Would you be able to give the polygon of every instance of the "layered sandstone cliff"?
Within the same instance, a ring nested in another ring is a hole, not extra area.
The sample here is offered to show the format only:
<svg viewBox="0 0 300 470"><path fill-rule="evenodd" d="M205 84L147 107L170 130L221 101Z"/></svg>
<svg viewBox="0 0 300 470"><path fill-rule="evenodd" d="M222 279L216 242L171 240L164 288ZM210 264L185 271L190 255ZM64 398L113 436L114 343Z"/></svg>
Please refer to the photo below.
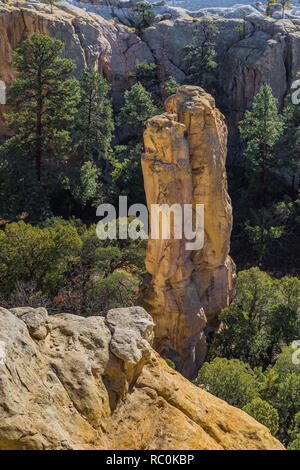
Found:
<svg viewBox="0 0 300 470"><path fill-rule="evenodd" d="M19 46L21 42L35 32L57 38L64 43L64 56L73 59L77 67L74 74L78 77L86 65L91 65L107 78L112 87L115 106L119 106L122 94L128 85L128 75L135 69L136 61L152 62L153 58L148 46L127 27L117 23L113 20L108 20L99 15L93 15L86 13L82 10L70 7L63 10L54 8L54 13L50 14L50 7L39 3L28 3L21 6L5 5L0 3L0 79L8 85L14 76L14 72L10 66L13 50ZM1 112L4 108L0 106L0 134L4 132L3 125L1 128Z"/></svg>
<svg viewBox="0 0 300 470"><path fill-rule="evenodd" d="M129 74L135 70L136 60L157 63L161 77L172 75L182 84L186 75L186 64L184 60L184 47L192 41L195 19L190 16L191 12L163 7L154 8L158 14L154 25L145 30L141 38L135 34L127 20L128 8L116 8L113 2L108 1L98 6L77 3L78 8L65 1L60 9L54 8L54 14L50 14L50 7L37 2L12 5L0 5L0 79L8 83L14 75L9 65L13 49L20 45L21 41L34 32L48 34L62 40L65 45L65 55L73 59L77 66L77 77L86 64L92 65L107 77L112 86L112 93L116 108L121 104L123 91L129 86ZM220 32L216 38L216 60L218 66L215 72L215 82L218 93L218 103L226 111L230 135L234 135L237 122L252 102L261 85L265 82L270 84L275 95L281 104L300 68L300 25L290 20L278 20L261 16L248 15L244 37L239 28L244 23L238 18L227 18L213 15L214 21ZM200 18L204 13L200 11L191 15Z"/></svg>
<svg viewBox="0 0 300 470"><path fill-rule="evenodd" d="M141 301L156 323L155 334L155 348L162 354L173 359L178 370L188 377L196 373L205 356L206 347L204 330L214 328L217 315L229 303L234 277L234 264L228 255L232 225L232 211L230 199L227 192L227 183L225 166L227 150L227 128L224 121L224 117L215 106L214 99L200 87L184 86L177 93L166 100L166 113L155 117L147 121L144 136L145 153L142 160L145 189L149 213L153 204L180 205L184 214L184 204L191 204L195 212L197 204L204 205L204 247L191 250L186 248L186 238L176 239L172 232L170 239L162 239L162 232L159 239L149 238L146 262L147 271L151 275L146 278L141 291Z"/></svg>
<svg viewBox="0 0 300 470"><path fill-rule="evenodd" d="M67 449L141 449L188 449L283 449L282 445L272 436L267 429L242 411L232 407L193 385L172 369L154 352L150 345L153 337L153 323L151 318L142 308L134 307L129 309L118 309L108 312L107 316L85 318L67 314L48 316L45 309L18 308L8 311L0 307L0 449L32 449L36 450Z"/></svg>

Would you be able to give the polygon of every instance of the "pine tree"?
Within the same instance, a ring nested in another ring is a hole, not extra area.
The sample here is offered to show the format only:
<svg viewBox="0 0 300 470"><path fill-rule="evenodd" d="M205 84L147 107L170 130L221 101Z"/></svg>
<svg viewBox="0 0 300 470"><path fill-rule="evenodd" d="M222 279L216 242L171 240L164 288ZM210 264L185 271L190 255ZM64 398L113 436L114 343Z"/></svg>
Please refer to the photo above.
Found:
<svg viewBox="0 0 300 470"><path fill-rule="evenodd" d="M43 0L43 4L44 3L48 5L50 5L51 9L51 15L53 12L53 6L57 6L59 2L59 0Z"/></svg>
<svg viewBox="0 0 300 470"><path fill-rule="evenodd" d="M155 63L139 62L137 59L136 64L136 71L130 74L130 78L132 79L134 83L138 82L142 84L145 89L150 93L153 100L158 106L162 106L161 86L159 77L158 72L158 68Z"/></svg>
<svg viewBox="0 0 300 470"><path fill-rule="evenodd" d="M300 169L300 105L296 105L290 102L289 102L284 109L283 115L285 123L285 131L278 144L277 148L278 162L280 166L291 172L292 176L292 188L295 196L297 191L296 184L296 176Z"/></svg>
<svg viewBox="0 0 300 470"><path fill-rule="evenodd" d="M165 91L167 96L169 96L176 93L180 87L180 85L173 76L170 76L166 82L165 85Z"/></svg>
<svg viewBox="0 0 300 470"><path fill-rule="evenodd" d="M7 126L15 134L2 146L1 153L7 156L16 155L30 160L34 159L37 179L41 181L42 167L42 161L54 158L61 160L66 159L69 155L71 139L70 134L70 125L74 117L79 100L79 86L75 78L70 78L70 73L76 68L72 60L61 58L64 45L61 41L35 33L23 43L14 53L14 60L12 65L16 72L16 77L7 90L8 97L7 101L8 111L5 117Z"/></svg>
<svg viewBox="0 0 300 470"><path fill-rule="evenodd" d="M205 85L205 75L215 69L217 65L214 59L216 54L215 49L215 44L214 39L219 31L217 27L212 20L207 17L196 22L193 33L193 41L185 47L185 51L186 55L184 60L187 66L188 82L194 85L203 86Z"/></svg>
<svg viewBox="0 0 300 470"><path fill-rule="evenodd" d="M277 99L273 97L272 90L268 84L264 84L261 88L259 92L255 97L251 111L246 111L244 119L240 122L239 127L240 133L242 138L246 144L246 148L244 154L249 168L255 172L260 172L262 180L261 189L264 195L266 188L266 174L268 169L276 167L277 162L274 147L279 138L282 134L283 130L283 118L279 113L277 107Z"/></svg>
<svg viewBox="0 0 300 470"><path fill-rule="evenodd" d="M282 115L279 114L277 107L277 99L273 97L272 90L269 85L264 84L254 99L253 105L251 111L246 111L244 119L239 125L240 134L246 145L244 154L250 177L250 186L248 189L248 201L256 194L255 206L256 210L251 210L251 221L247 221L245 225L246 232L258 255L257 262L261 267L268 249L270 249L276 240L280 240L284 231L284 227L281 217L277 218L277 211L276 207L268 206L267 194L270 193L268 183L274 178L266 178L271 175L271 171L278 167L278 159L275 150L275 145L283 132L284 124Z"/></svg>
<svg viewBox="0 0 300 470"><path fill-rule="evenodd" d="M76 119L76 123L74 137L74 144L76 148L76 154L81 162L92 160L103 167L108 155L111 144L113 129L114 131L113 114L111 101L108 95L109 91L109 86L105 78L91 67L87 67L80 76L80 87L81 99Z"/></svg>
<svg viewBox="0 0 300 470"><path fill-rule="evenodd" d="M281 5L282 9L282 18L285 18L285 10L286 8L290 8L291 5L290 0L277 0L280 5Z"/></svg>
<svg viewBox="0 0 300 470"><path fill-rule="evenodd" d="M141 138L145 121L156 114L158 110L157 109L152 101L150 93L146 91L142 84L138 82L125 92L124 97L125 102L123 107L121 109L117 121L119 126L128 126L130 129L132 134L139 139Z"/></svg>
<svg viewBox="0 0 300 470"><path fill-rule="evenodd" d="M146 91L142 84L138 82L131 89L126 91L124 95L124 105L121 109L117 119L118 126L127 128L131 135L131 139L127 139L126 145L116 146L111 157L112 170L111 174L115 195L121 194L128 195L130 203L141 202L144 197L143 179L141 165L141 156L143 149L142 137L145 121L159 112L152 100L150 93Z"/></svg>

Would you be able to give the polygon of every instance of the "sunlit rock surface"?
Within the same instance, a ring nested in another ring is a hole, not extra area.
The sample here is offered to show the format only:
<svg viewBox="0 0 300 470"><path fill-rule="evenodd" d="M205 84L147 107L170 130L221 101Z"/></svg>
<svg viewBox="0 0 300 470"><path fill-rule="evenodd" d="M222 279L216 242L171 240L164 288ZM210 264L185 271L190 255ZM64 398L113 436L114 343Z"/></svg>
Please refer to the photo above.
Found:
<svg viewBox="0 0 300 470"><path fill-rule="evenodd" d="M65 449L141 449L282 449L282 445L272 436L267 429L242 411L234 408L193 385L172 369L150 348L153 337L153 323L151 318L141 307L126 308L109 311L106 317L95 317L85 318L67 314L48 316L45 309L18 308L8 311L0 307L0 450L11 449L56 450Z"/></svg>
<svg viewBox="0 0 300 470"><path fill-rule="evenodd" d="M145 153L142 159L143 174L149 212L153 204L179 204L183 209L185 204L192 204L195 211L196 204L204 205L204 247L186 250L187 239L157 239L149 238L146 262L147 271L151 275L146 277L141 290L141 299L146 309L152 316L156 325L155 332L155 348L167 357L172 358L181 372L188 377L193 376L204 359L206 351L204 330L214 328L218 313L229 304L234 280L235 270L234 264L229 256L232 215L231 201L228 195L225 165L227 150L227 128L224 121L224 117L215 106L215 100L200 87L185 86L165 101L166 113L155 117L147 121L144 136Z"/></svg>

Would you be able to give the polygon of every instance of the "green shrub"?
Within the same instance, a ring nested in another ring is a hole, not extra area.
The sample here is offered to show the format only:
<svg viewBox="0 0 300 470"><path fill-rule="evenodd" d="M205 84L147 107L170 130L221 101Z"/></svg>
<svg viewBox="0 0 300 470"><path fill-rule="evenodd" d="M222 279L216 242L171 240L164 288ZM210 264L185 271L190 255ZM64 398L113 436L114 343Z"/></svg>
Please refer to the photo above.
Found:
<svg viewBox="0 0 300 470"><path fill-rule="evenodd" d="M87 296L86 309L89 314L96 314L103 313L112 308L117 308L133 306L135 297L134 292L137 287L136 280L132 278L128 275L121 272L115 272L95 282L92 288L88 291Z"/></svg>
<svg viewBox="0 0 300 470"><path fill-rule="evenodd" d="M176 368L175 364L170 358L166 358L165 360L166 362L169 366L170 367L175 370Z"/></svg>
<svg viewBox="0 0 300 470"><path fill-rule="evenodd" d="M285 277L279 280L273 278L258 268L251 269L239 272L233 302L229 307L224 309L219 317L222 322L223 327L214 339L210 357L219 356L224 356L229 359L236 358L250 364L252 368L260 366L266 368L270 363L274 363L283 346L299 338L300 280L295 277Z"/></svg>
<svg viewBox="0 0 300 470"><path fill-rule="evenodd" d="M262 424L267 427L274 436L277 434L279 426L279 416L277 410L273 407L267 402L257 397L243 407L243 410L255 419Z"/></svg>
<svg viewBox="0 0 300 470"><path fill-rule="evenodd" d="M296 438L290 443L287 449L290 450L298 450L299 452L300 448L300 434L298 434Z"/></svg>
<svg viewBox="0 0 300 470"><path fill-rule="evenodd" d="M75 228L69 225L67 226L59 225L55 227L42 228L34 226L20 222L6 225L5 230L0 231L0 292L4 295L10 295L14 290L19 281L26 283L35 283L38 290L46 294L54 294L61 287L66 285L67 281L65 276L72 266L78 262L81 248L82 242Z"/></svg>
<svg viewBox="0 0 300 470"><path fill-rule="evenodd" d="M242 407L255 398L259 397L259 383L255 374L248 364L236 359L228 360L224 358L216 358L210 363L205 363L200 370L196 383L214 395L224 400L233 406Z"/></svg>

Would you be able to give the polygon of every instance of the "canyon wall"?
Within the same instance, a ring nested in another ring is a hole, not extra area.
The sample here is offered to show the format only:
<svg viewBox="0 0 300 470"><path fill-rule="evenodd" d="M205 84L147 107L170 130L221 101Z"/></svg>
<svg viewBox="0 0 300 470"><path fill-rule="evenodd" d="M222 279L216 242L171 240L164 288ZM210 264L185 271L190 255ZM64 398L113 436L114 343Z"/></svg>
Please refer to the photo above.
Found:
<svg viewBox="0 0 300 470"><path fill-rule="evenodd" d="M98 316L86 318L65 314L48 316L46 309L21 308L9 310L0 308L0 450L66 450L71 449L94 450L150 450L154 449L171 450L227 450L280 450L284 447L270 434L269 430L242 411L231 406L192 384L167 365L151 347L153 336L153 323L151 318L142 308L134 307L128 309L117 309L109 311L105 317Z"/></svg>
<svg viewBox="0 0 300 470"><path fill-rule="evenodd" d="M8 83L14 75L9 65L12 50L34 31L54 36L63 41L65 45L65 55L73 59L77 66L77 77L86 64L92 65L106 76L112 87L112 95L117 109L122 102L122 94L129 85L129 74L135 70L136 60L157 63L160 74L164 76L171 74L181 83L185 80L186 66L184 59L184 47L191 42L195 18L191 17L189 12L162 6L155 9L158 14L154 25L145 30L141 38L136 35L126 19L129 11L124 8L115 8L108 0L106 5L96 7L85 3L81 9L65 2L60 9L54 8L54 14L50 14L50 7L35 2L17 6L0 4L0 79ZM246 22L246 33L245 38L238 27L242 25L242 19L213 16L215 23L220 32L216 38L216 59L218 66L215 73L217 102L226 115L230 137L236 133L236 124L246 110L251 104L262 83L266 82L270 84L281 105L292 82L300 69L300 25L290 20L277 20L261 16L249 15ZM200 12L193 12L193 17L199 18L204 15ZM230 152L231 161L235 158L234 152Z"/></svg>
<svg viewBox="0 0 300 470"><path fill-rule="evenodd" d="M128 85L128 74L135 70L136 60L151 62L153 58L148 46L127 27L117 23L113 20L108 20L98 15L90 15L79 9L72 9L65 11L54 8L54 13L50 15L50 7L37 3L32 5L28 3L21 7L0 4L0 79L7 84L12 80L14 73L10 66L13 50L20 45L22 41L35 32L55 37L64 43L64 56L73 59L76 65L75 74L78 78L85 66L90 65L103 74L108 80L113 90L114 104L118 107L121 102L121 98ZM1 112L4 108L0 109L0 124L1 122ZM5 130L2 125L0 132Z"/></svg>
<svg viewBox="0 0 300 470"><path fill-rule="evenodd" d="M141 300L143 305L153 318L156 325L154 346L158 352L174 361L178 370L188 377L193 377L205 357L206 351L205 333L215 327L217 314L229 304L235 272L234 264L228 255L232 225L232 211L230 199L227 192L227 183L225 166L227 150L227 128L224 121L224 117L215 106L215 100L200 87L185 86L165 101L166 113L155 117L147 121L144 136L145 153L142 158L142 165L147 203L150 214L152 204L178 204L183 208L185 204L192 204L194 212L197 204L204 204L204 244L202 249L186 250L187 239L173 239L174 227L170 239L149 239L146 261L146 267L150 276L146 276L141 291Z"/></svg>

